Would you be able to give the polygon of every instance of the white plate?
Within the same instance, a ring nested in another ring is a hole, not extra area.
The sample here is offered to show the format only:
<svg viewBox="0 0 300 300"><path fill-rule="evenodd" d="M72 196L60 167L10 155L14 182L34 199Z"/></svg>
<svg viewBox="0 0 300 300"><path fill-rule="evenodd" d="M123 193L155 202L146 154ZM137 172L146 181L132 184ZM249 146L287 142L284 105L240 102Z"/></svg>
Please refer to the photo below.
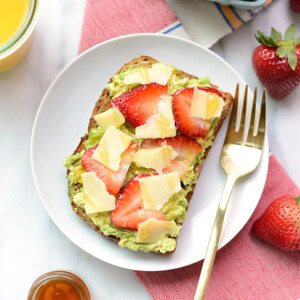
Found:
<svg viewBox="0 0 300 300"><path fill-rule="evenodd" d="M220 132L204 166L188 211L187 217L178 240L178 246L175 253L169 256L136 252L121 248L114 242L104 238L83 222L71 209L67 191L66 171L62 164L65 157L74 151L80 139L86 132L89 119L96 101L108 80L123 64L140 55L148 55L192 74L202 77L207 76L222 89L233 93L238 81L242 86L246 83L241 77L228 63L212 52L192 42L179 38L157 34L139 34L117 38L97 45L76 58L62 71L49 88L40 106L35 120L32 137L31 152L32 168L35 182L41 198L48 213L63 233L78 246L92 255L104 261L117 266L129 269L151 271L174 269L194 263L204 258L207 243L218 203L225 180L225 175L219 163L219 157L227 126L227 121ZM238 183L231 198L220 242L220 248L226 244L241 230L252 214L260 198L266 178L268 166L268 143L266 140L262 162L256 171L245 179Z"/></svg>

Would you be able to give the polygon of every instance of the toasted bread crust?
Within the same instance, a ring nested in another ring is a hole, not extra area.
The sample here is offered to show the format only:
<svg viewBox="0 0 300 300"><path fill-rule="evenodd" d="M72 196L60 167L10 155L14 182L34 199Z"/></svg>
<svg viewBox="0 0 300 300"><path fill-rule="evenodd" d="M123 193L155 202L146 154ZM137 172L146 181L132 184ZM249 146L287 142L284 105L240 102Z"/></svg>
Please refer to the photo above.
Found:
<svg viewBox="0 0 300 300"><path fill-rule="evenodd" d="M88 132L97 125L94 119L94 115L98 114L105 111L109 108L109 103L112 98L109 93L109 91L105 88L102 92L93 110L93 112L89 122L88 128ZM119 241L119 238L111 235L109 236L103 234L99 227L95 225L89 217L82 208L78 207L72 200L71 202L72 209L77 213L77 215L92 227L100 234L112 240ZM226 92L220 91L225 99L225 105L222 114L213 134L213 142L226 117L230 110L231 106L233 102L233 98L231 94ZM151 65L158 62L158 61L148 56L139 56L141 57L135 58L123 66L116 74L122 71L126 71L131 64L137 67L145 66L146 67L151 67ZM206 149L206 150L200 164L196 164L194 167L195 174L199 177L201 170L201 168L210 150L211 146ZM73 154L80 152L84 149L84 141L88 139L88 134L84 135L78 145ZM198 78L182 71L178 71L179 77ZM188 203L192 197L194 191L195 185L193 185L192 190L187 196ZM74 184L73 187L76 192L82 186L78 184ZM172 254L175 250L174 251L166 253L155 252L161 254ZM71 200L71 193L69 188L69 195ZM219 88L213 84L212 87ZM113 82L111 78L109 82ZM67 174L70 172L68 170Z"/></svg>

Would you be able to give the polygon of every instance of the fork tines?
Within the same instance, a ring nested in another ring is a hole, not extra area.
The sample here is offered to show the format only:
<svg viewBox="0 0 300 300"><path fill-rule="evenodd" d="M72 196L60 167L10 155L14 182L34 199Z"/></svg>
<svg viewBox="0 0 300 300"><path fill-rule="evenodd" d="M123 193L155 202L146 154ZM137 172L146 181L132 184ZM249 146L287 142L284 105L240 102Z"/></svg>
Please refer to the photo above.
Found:
<svg viewBox="0 0 300 300"><path fill-rule="evenodd" d="M264 87L262 94L261 106L259 107L257 103L257 87L255 88L253 98L251 102L248 96L248 87L246 84L244 94L243 101L239 101L239 84L237 84L234 99L229 125L226 138L226 142L229 143L245 144L249 146L258 147L263 141L265 135L266 121L266 90Z"/></svg>

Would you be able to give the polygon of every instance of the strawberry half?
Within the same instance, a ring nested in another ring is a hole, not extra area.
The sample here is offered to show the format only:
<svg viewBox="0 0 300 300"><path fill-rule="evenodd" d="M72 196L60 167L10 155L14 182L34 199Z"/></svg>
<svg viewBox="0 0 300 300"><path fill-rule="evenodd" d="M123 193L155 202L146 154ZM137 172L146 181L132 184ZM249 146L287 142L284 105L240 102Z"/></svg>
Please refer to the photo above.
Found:
<svg viewBox="0 0 300 300"><path fill-rule="evenodd" d="M145 124L148 119L154 114L158 107L158 104L162 95L166 95L168 91L168 85L163 86L156 83L151 83L144 85L140 85L127 92L124 93L117 98L111 101L110 106L116 106L124 116L127 123L134 127L134 128Z"/></svg>
<svg viewBox="0 0 300 300"><path fill-rule="evenodd" d="M167 220L162 212L163 211L155 211L148 209L143 209L143 202L139 183L139 179L146 177L151 176L150 174L139 174L130 180L127 184L124 189L121 193L117 201L115 210L112 211L111 216L111 221L115 226L123 228L127 228L137 230L140 223L141 223L151 218L154 218L158 220Z"/></svg>
<svg viewBox="0 0 300 300"><path fill-rule="evenodd" d="M257 237L277 247L287 251L295 251L300 250L300 203L300 197L296 197L291 195L286 195L279 198L272 202L261 217L253 224L252 229L253 234Z"/></svg>
<svg viewBox="0 0 300 300"><path fill-rule="evenodd" d="M171 162L171 166L166 168L162 170L164 173L179 172L181 178L182 178L199 153L202 149L202 146L194 140L188 137L181 135L179 135L174 137L162 139L150 139L146 140L141 144L141 148L148 149L165 146L167 145L172 147L176 151L177 155L175 159Z"/></svg>
<svg viewBox="0 0 300 300"><path fill-rule="evenodd" d="M183 133L191 137L196 138L206 138L210 125L209 123L202 119L193 117L190 116L191 103L193 98L194 88L183 88L174 93L173 98L173 110L175 122L179 130ZM223 99L222 94L217 90L213 88L198 88L199 89L210 93L214 93Z"/></svg>
<svg viewBox="0 0 300 300"><path fill-rule="evenodd" d="M125 178L132 161L132 157L138 148L137 144L132 142L129 146L123 153L121 156L121 162L118 170L115 172L106 167L102 164L92 158L94 152L98 145L86 151L83 156L81 161L83 166L86 170L88 172L92 171L96 172L97 177L99 177L105 184L108 192L113 195L118 195L119 192L124 183Z"/></svg>

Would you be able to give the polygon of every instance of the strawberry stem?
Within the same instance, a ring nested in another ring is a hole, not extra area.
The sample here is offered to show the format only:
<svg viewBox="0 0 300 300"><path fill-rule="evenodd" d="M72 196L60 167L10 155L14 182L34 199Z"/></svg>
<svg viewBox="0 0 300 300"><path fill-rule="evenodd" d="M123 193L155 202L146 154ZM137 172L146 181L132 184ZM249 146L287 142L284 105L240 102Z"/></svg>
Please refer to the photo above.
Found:
<svg viewBox="0 0 300 300"><path fill-rule="evenodd" d="M284 39L282 38L282 34L276 30L272 27L270 36L265 35L263 32L257 31L255 37L258 42L267 46L277 48L276 53L279 58L287 58L289 64L293 71L296 69L298 58L296 54L296 47L300 42L300 37L296 37L296 28L295 24L291 24L287 29L284 35Z"/></svg>

